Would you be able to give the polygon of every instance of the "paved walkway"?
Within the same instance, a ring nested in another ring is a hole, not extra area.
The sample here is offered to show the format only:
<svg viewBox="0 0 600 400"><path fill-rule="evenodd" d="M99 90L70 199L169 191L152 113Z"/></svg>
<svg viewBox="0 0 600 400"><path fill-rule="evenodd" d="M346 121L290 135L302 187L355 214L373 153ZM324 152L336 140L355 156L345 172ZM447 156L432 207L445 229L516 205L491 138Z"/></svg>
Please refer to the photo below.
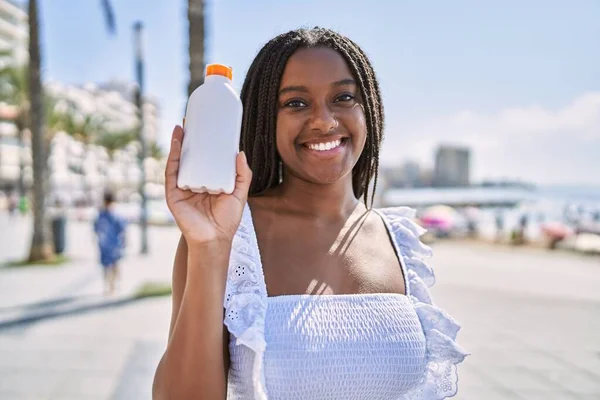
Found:
<svg viewBox="0 0 600 400"><path fill-rule="evenodd" d="M128 229L128 241L131 245L122 267L122 281L117 294L108 298L103 295L102 277L89 224L69 222L67 254L73 261L61 267L0 268L0 399L149 399L153 374L165 346L171 306L169 297L137 300L132 298L141 283L152 281L170 282L172 259L179 237L175 229L153 227L150 233L150 256L139 256L139 231L135 225ZM8 219L6 215L0 215L0 263L10 260L23 258L26 254L29 236L29 221L25 219Z"/></svg>
<svg viewBox="0 0 600 400"><path fill-rule="evenodd" d="M543 250L500 248L483 245L467 247L449 243L436 246L434 259L439 284L433 291L434 299L462 323L463 328L459 334L459 342L473 354L460 367L460 389L457 398L462 400L529 399L551 400L600 399L600 275L600 257L594 256L587 257L568 253L551 253Z"/></svg>
<svg viewBox="0 0 600 400"><path fill-rule="evenodd" d="M127 296L139 283L148 280L169 280L171 271L171 260L178 238L175 228L153 228L150 235L152 256L143 258L136 255L137 229L132 226L129 233L130 253L124 266L124 280L121 295L105 301L101 296L101 282L89 225L69 224L69 250L74 262L61 268L0 269L0 399L149 399L153 372L165 346L170 312L170 298L161 298L132 301ZM460 367L459 400L530 399L600 399L600 257L589 257L560 252L450 243L436 244L434 262L439 281L433 291L434 299L463 324L458 341L473 354ZM27 251L23 247L27 226L13 222L10 226L0 219L0 255ZM36 312L50 316L19 323L5 324ZM12 234L6 235L8 225Z"/></svg>
<svg viewBox="0 0 600 400"><path fill-rule="evenodd" d="M67 246L66 253L71 261L67 264L59 267L47 266L20 268L3 268L0 272L0 307L12 306L68 297L97 296L102 293L102 271L99 265L96 243L91 224L73 221L68 221L66 240ZM136 289L141 282L150 281L170 281L171 276L172 260L179 238L175 227L151 227L149 231L149 245L150 253L146 256L139 256L140 240L140 233L137 225L130 225L127 230L127 242L126 255L122 263L120 295L127 295ZM21 260L26 258L29 248L31 224L28 218L16 217L12 218L0 213L0 265L12 260ZM22 282L27 282L27 290L23 290Z"/></svg>

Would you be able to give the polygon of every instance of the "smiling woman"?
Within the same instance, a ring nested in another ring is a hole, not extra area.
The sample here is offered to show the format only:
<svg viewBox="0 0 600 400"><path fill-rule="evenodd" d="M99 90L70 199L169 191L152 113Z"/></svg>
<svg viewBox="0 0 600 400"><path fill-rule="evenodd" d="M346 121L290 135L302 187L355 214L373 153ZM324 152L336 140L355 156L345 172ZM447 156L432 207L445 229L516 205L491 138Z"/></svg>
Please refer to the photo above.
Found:
<svg viewBox="0 0 600 400"><path fill-rule="evenodd" d="M413 212L405 208L373 210L367 188L377 176L379 150L382 138L383 112L376 75L364 52L349 39L330 30L319 28L287 32L266 44L253 62L241 92L244 109L235 191L230 195L197 194L178 189L176 183L183 130L176 126L166 171L166 201L183 235L175 259L173 277L173 309L169 344L155 375L154 398L333 400L371 399L440 400L457 393L456 365L467 355L455 341L460 326L433 303L428 289L435 281L432 269L423 261L432 251L418 240L423 230L412 222Z"/></svg>
<svg viewBox="0 0 600 400"><path fill-rule="evenodd" d="M360 157L365 144L367 133L361 95L346 62L338 52L329 48L306 48L297 51L289 60L280 84L276 139L278 153L282 162L284 175L283 182L287 182L286 175L293 175L315 183L331 183L350 173ZM297 85L298 81L306 84Z"/></svg>
<svg viewBox="0 0 600 400"><path fill-rule="evenodd" d="M382 138L383 122L383 111L378 83L373 70L365 54L359 46L347 38L325 29L316 28L311 30L298 30L277 37L268 42L258 54L250 68L241 93L246 112L244 119L241 148L247 153L252 170L260 170L265 172L253 178L250 194L259 194L279 184L283 155L277 153L282 149L274 143L282 140L280 128L300 130L290 124L303 124L304 130L324 129L321 124L339 124L351 117L361 119L351 122L360 125L361 132L352 132L366 137L366 141L361 144L356 142L352 143L354 151L363 147L353 173L353 188L357 198L363 197L370 181L377 176L379 150ZM327 90L327 104L320 104L314 94ZM311 141L310 132L303 132L299 140ZM314 116L308 121L307 115L313 111L326 113ZM336 130L353 128L335 126ZM350 132L343 132L349 139ZM307 122L311 124L312 128L306 127ZM363 199L368 203L368 195ZM330 104L335 106L329 109Z"/></svg>

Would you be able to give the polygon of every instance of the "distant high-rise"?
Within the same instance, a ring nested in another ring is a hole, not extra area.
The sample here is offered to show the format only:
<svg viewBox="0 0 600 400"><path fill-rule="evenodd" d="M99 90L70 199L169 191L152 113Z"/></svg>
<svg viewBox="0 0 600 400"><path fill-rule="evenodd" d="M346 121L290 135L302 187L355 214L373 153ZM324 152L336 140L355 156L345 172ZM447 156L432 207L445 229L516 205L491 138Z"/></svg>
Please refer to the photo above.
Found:
<svg viewBox="0 0 600 400"><path fill-rule="evenodd" d="M470 150L464 147L446 146L440 146L436 152L435 161L435 165L433 181L434 186L443 187L468 186L470 183Z"/></svg>
<svg viewBox="0 0 600 400"><path fill-rule="evenodd" d="M405 186L410 187L418 187L422 186L422 179L421 166L417 163L413 161L408 161L403 164L402 169Z"/></svg>

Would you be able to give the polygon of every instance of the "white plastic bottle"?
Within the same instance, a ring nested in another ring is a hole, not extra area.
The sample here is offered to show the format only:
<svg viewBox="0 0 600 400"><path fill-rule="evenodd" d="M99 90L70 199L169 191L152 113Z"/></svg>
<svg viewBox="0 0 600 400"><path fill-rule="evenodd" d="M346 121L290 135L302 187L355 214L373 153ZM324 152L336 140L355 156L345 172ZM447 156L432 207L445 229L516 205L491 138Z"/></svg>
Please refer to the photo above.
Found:
<svg viewBox="0 0 600 400"><path fill-rule="evenodd" d="M230 194L234 191L236 176L236 157L238 153L243 109L241 99L232 86L232 68L219 64L209 64L206 70L205 82L193 91L188 101L184 123L184 135L177 184L179 188L199 193L207 192L211 194L225 193Z"/></svg>

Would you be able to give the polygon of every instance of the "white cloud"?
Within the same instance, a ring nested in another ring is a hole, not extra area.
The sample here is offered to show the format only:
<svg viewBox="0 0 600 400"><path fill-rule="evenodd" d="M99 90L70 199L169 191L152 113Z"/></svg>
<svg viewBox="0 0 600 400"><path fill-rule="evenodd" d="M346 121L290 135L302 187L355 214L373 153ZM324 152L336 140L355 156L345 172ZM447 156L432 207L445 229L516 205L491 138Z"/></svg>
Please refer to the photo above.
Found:
<svg viewBox="0 0 600 400"><path fill-rule="evenodd" d="M561 109L553 110L537 106L504 109L492 114L482 114L467 110L451 115L434 117L427 120L400 121L401 129L395 132L386 131L386 139L382 153L382 162L388 165L411 159L431 165L435 148L440 144L457 144L470 146L473 151L473 178L477 180L483 178L520 178L544 184L600 184L600 92L592 92L578 97Z"/></svg>

